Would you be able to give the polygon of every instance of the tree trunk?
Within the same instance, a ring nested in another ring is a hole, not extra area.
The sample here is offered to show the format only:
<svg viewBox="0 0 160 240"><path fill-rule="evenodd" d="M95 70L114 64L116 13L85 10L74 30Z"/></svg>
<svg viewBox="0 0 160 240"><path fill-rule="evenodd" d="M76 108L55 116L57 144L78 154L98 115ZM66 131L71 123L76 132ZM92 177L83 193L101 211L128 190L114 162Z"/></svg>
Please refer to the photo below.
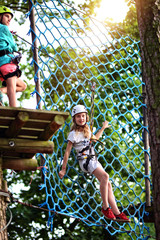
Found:
<svg viewBox="0 0 160 240"><path fill-rule="evenodd" d="M156 235L156 239L160 240L160 227L159 229L160 221L160 52L159 47L160 49L158 34L159 21L158 16L158 8L156 4L159 0L136 0L136 5L138 22L140 35L141 45L142 71L142 78L146 86L146 92L147 112L149 123L149 136L151 159L152 178L153 188L153 197L154 211L155 221Z"/></svg>
<svg viewBox="0 0 160 240"><path fill-rule="evenodd" d="M6 207L7 205L4 198L5 198L4 196L0 195L0 240L6 240L8 239L7 232L7 228L5 228L6 224ZM0 190L3 189L3 177L2 164L2 160L0 157Z"/></svg>

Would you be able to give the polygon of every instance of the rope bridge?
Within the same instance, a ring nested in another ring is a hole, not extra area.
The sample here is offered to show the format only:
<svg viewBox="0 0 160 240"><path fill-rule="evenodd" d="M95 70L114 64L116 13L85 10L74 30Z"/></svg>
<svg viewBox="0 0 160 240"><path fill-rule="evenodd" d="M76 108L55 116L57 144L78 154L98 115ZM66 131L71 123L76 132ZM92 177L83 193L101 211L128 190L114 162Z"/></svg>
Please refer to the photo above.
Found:
<svg viewBox="0 0 160 240"><path fill-rule="evenodd" d="M142 90L143 86L141 79L141 62L139 48L139 43L127 36L123 37L118 31L112 30L108 27L85 14L58 0L42 1L41 4L35 0L33 5L32 1L28 15L31 16L34 10L35 20L35 27L31 27L30 32L34 35L33 44L34 44L33 51L37 53L38 59L32 59L37 68L35 76L35 82L40 84L40 92L34 91L39 97L37 108L41 104L44 109L71 112L72 107L78 104L84 104L90 114L93 102L94 100L94 116L92 108L92 117L94 121L93 131L97 131L102 126L102 122L106 119L110 122L111 127L104 132L102 140L105 145L104 150L98 155L98 159L101 163L110 177L119 208L121 209L131 218L132 222L126 224L106 220L101 213L101 206L102 206L98 183L94 176L90 176L81 172L78 166L73 149L68 162L67 175L61 180L58 175L67 142L67 135L70 129L71 123L71 117L68 118L63 126L52 138L55 145L55 150L53 154L43 156L46 165L48 169L44 173L44 182L41 187L46 193L46 200L40 207L46 206L49 211L49 225L53 226L54 217L53 210L57 213L80 219L90 226L97 225L103 226L113 235L119 232L127 232L131 239L144 239L144 234L149 231L144 222L144 218L147 213L145 209L145 182L149 181L149 174L145 172L144 159L145 152L149 156L148 149L144 149L144 132L147 131L147 126L144 126L144 117L142 113L145 108L144 97ZM95 142L95 147L98 153L102 146ZM92 91L93 84L95 86L93 98Z"/></svg>

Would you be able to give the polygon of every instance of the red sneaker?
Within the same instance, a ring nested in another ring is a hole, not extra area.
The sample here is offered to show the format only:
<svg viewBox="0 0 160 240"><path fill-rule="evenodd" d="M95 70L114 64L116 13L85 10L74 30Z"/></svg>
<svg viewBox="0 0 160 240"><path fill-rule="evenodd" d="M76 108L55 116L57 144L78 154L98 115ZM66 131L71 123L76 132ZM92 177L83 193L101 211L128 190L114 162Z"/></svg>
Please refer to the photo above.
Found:
<svg viewBox="0 0 160 240"><path fill-rule="evenodd" d="M127 218L127 217L123 212L118 215L115 215L116 219L116 221L123 222L131 222L131 220Z"/></svg>
<svg viewBox="0 0 160 240"><path fill-rule="evenodd" d="M108 207L105 211L102 207L102 212L105 217L106 218L110 220L116 220L116 218L111 209L109 208Z"/></svg>

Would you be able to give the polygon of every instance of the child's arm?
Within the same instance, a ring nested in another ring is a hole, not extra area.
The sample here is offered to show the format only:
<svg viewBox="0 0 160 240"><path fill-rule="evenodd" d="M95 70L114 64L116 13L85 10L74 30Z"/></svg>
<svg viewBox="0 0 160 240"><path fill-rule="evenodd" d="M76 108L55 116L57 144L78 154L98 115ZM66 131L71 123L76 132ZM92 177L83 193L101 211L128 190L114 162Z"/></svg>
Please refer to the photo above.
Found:
<svg viewBox="0 0 160 240"><path fill-rule="evenodd" d="M95 134L95 136L97 140L102 136L103 132L105 129L110 127L112 125L108 125L108 123L110 122L106 121L104 123L103 121L103 125L102 128L97 132L99 133Z"/></svg>
<svg viewBox="0 0 160 240"><path fill-rule="evenodd" d="M59 177L62 179L64 176L66 172L66 168L68 160L72 147L73 143L70 141L68 141L68 142L65 153L63 159L62 169L59 173Z"/></svg>

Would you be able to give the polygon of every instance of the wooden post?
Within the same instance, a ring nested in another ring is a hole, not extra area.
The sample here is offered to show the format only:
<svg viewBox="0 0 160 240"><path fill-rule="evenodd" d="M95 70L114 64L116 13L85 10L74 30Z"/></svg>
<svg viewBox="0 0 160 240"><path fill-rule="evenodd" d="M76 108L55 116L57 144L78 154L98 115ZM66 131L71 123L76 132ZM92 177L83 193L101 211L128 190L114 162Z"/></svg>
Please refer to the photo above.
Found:
<svg viewBox="0 0 160 240"><path fill-rule="evenodd" d="M20 171L24 170L31 171L35 171L37 168L37 160L35 159L23 159L7 158L9 159L4 159L3 161L2 168L5 169L12 169L16 171Z"/></svg>
<svg viewBox="0 0 160 240"><path fill-rule="evenodd" d="M39 139L43 139L46 140L52 137L53 134L64 124L65 120L63 116L57 115L53 118L55 119L47 126L45 130L39 137Z"/></svg>
<svg viewBox="0 0 160 240"><path fill-rule="evenodd" d="M5 228L6 224L7 224L6 221L6 211L7 203L5 201L5 197L2 195L0 195L0 240L6 240L8 239L7 232L7 228ZM0 156L0 190L3 189L3 178L2 163L2 159Z"/></svg>
<svg viewBox="0 0 160 240"><path fill-rule="evenodd" d="M35 140L19 139L10 139L0 138L1 145L0 146L0 150L3 151L13 152L22 153L34 153L32 154L41 153L49 153L49 154L53 153L54 143L50 141L39 141Z"/></svg>
<svg viewBox="0 0 160 240"><path fill-rule="evenodd" d="M38 49L36 35L35 19L34 15L35 16L33 4L34 0L29 0L29 9L31 12L30 17L29 15L31 26L31 30L32 28L31 33L32 37L33 53L34 65L34 69L36 77L36 88L37 94L36 92L37 100L37 104L39 109L42 109L42 105L40 99L41 101L40 94L40 76L39 69L38 64L39 66L38 55ZM40 159L41 165L44 165L45 162L43 158L41 156L41 161Z"/></svg>
<svg viewBox="0 0 160 240"><path fill-rule="evenodd" d="M144 147L145 153L144 151L145 165L145 175L148 176L149 176L149 154L147 152L149 149L149 136L148 131L144 128ZM142 85L143 98L143 102L145 106L143 106L143 113L144 127L149 127L148 126L148 122L146 110L146 94L145 87L146 86ZM150 181L146 176L145 181L146 198L146 206L151 206L150 197Z"/></svg>
<svg viewBox="0 0 160 240"><path fill-rule="evenodd" d="M29 9L31 12L29 18L30 18L31 28L32 43L33 49L34 68L36 79L36 89L37 93L36 94L37 100L37 104L39 109L42 109L41 103L40 92L40 76L39 69L38 64L39 66L38 55L38 50L36 34L35 20L34 16L35 16L33 4L34 1L29 0Z"/></svg>
<svg viewBox="0 0 160 240"><path fill-rule="evenodd" d="M37 94L36 92L37 100L37 104L39 109L42 109L42 105L40 99L41 101L40 94L40 74L38 64L39 66L38 55L38 49L36 35L35 18L34 8L33 6L34 0L29 0L29 10L31 11L30 18L31 27L32 31L31 29L32 39L33 51L34 65L34 69L36 77L36 88ZM44 165L45 161L43 160L45 159L41 157L40 164L43 165ZM43 180L43 175L42 178Z"/></svg>
<svg viewBox="0 0 160 240"><path fill-rule="evenodd" d="M19 112L17 116L13 122L12 120L12 122L8 129L6 130L5 135L7 137L12 137L12 138L17 136L19 132L24 125L28 120L29 118L29 114L25 112Z"/></svg>

